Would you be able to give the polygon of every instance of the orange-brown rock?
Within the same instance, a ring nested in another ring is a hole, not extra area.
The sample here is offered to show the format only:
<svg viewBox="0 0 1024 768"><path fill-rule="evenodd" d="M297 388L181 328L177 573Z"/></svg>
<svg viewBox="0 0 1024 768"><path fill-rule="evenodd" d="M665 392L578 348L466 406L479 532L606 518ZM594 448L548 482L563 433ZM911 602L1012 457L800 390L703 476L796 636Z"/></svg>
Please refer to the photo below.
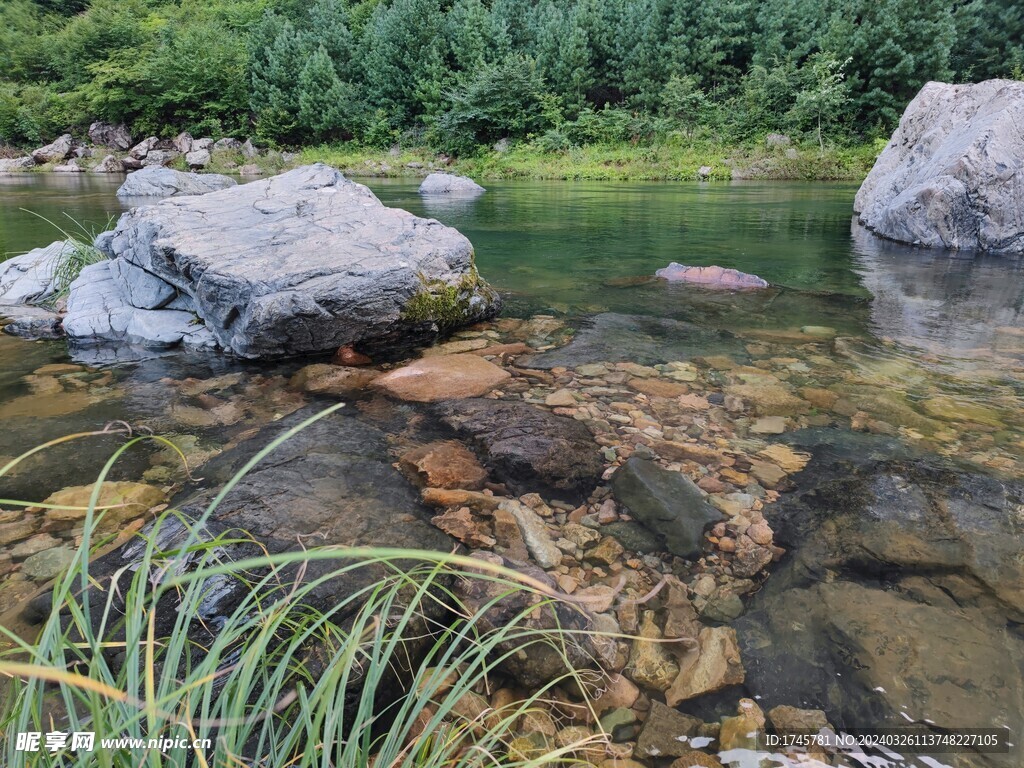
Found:
<svg viewBox="0 0 1024 768"><path fill-rule="evenodd" d="M332 363L336 365L358 367L372 364L372 360L364 354L358 352L350 345L345 345L338 349L332 359Z"/></svg>
<svg viewBox="0 0 1024 768"><path fill-rule="evenodd" d="M378 371L338 365L321 363L305 366L293 375L289 382L290 388L313 394L348 396L364 389L379 375Z"/></svg>
<svg viewBox="0 0 1024 768"><path fill-rule="evenodd" d="M633 378L628 381L628 386L633 390L652 397L674 398L689 393L690 388L687 384L654 378Z"/></svg>
<svg viewBox="0 0 1024 768"><path fill-rule="evenodd" d="M473 453L458 442L450 441L441 441L414 448L400 457L400 467L416 484L432 488L453 489L481 490L488 479L487 472L479 463Z"/></svg>
<svg viewBox="0 0 1024 768"><path fill-rule="evenodd" d="M476 512L486 514L494 511L504 499L475 491L463 490L454 490L426 487L421 492L422 499L427 505L440 508L465 506Z"/></svg>
<svg viewBox="0 0 1024 768"><path fill-rule="evenodd" d="M492 363L472 354L453 354L424 358L380 376L374 381L374 385L393 397L403 400L419 402L429 402L476 397L486 394L510 378L510 374Z"/></svg>

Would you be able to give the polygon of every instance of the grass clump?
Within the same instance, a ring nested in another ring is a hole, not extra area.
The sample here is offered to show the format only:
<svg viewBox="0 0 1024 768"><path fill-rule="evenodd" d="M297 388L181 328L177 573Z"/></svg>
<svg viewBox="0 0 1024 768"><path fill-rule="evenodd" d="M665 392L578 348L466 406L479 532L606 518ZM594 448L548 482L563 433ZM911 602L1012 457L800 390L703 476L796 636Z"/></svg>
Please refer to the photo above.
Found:
<svg viewBox="0 0 1024 768"><path fill-rule="evenodd" d="M43 303L53 306L67 298L71 285L85 267L104 261L107 257L93 245L97 233L66 213L64 215L71 223L70 228L66 228L38 213L22 209L48 223L62 235L65 241L64 246L54 258L51 268L50 290ZM112 227L112 219L107 221L104 231Z"/></svg>
<svg viewBox="0 0 1024 768"><path fill-rule="evenodd" d="M470 694L492 686L503 660L541 643L565 654L572 631L533 629L524 619L556 601L545 586L485 562L452 554L391 549L324 548L269 554L241 532L210 533L209 525L219 503L249 470L285 440L335 407L284 433L247 463L196 520L166 509L132 545L136 555L109 579L93 570L91 541L102 512L96 508L98 489L121 454L147 437L130 438L112 457L99 476L85 519L83 540L70 569L53 587L51 610L37 638L30 641L0 627L10 646L0 654L0 678L9 678L0 721L0 763L9 768L45 764L95 768L239 767L468 768L551 765L569 761L575 749L593 748L594 738L524 754L515 737L515 725L525 713L540 706L559 682L586 691L583 674L567 666L564 677L499 710L466 707ZM97 748L91 752L31 753L16 750L17 732L96 732ZM530 607L500 627L481 623L481 616L503 596L524 590L533 594ZM497 588L495 598L472 610L461 604L453 587L461 579L482 580ZM369 574L357 589L322 600L332 583ZM230 587L235 594L223 614L210 615L210 598ZM99 738L138 738L140 746L99 749ZM189 746L164 751L147 743L151 738ZM0 469L2 476L35 450Z"/></svg>

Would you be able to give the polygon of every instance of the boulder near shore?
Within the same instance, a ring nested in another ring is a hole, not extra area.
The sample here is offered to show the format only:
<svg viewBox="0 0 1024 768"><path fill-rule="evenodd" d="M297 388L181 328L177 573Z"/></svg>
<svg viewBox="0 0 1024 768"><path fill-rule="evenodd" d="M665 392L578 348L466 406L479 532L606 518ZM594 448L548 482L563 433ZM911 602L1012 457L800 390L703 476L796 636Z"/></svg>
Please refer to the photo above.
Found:
<svg viewBox="0 0 1024 768"><path fill-rule="evenodd" d="M880 236L900 242L932 247L1024 254L1024 102L1024 81L990 80L975 84L957 85L928 82L908 106L894 134L857 193L854 208L861 223Z"/></svg>
<svg viewBox="0 0 1024 768"><path fill-rule="evenodd" d="M430 173L419 186L419 193L425 195L476 195L485 192L485 188L466 177L444 173Z"/></svg>
<svg viewBox="0 0 1024 768"><path fill-rule="evenodd" d="M444 332L497 314L500 298L477 274L472 243L456 229L383 205L369 189L325 165L316 163L264 180L194 196L172 197L133 209L121 217L114 231L98 236L96 244L111 260L88 270L72 288L65 325L69 338L78 343L117 342L171 346L197 338L246 358L274 358L332 351L346 345L393 348L428 342ZM174 313L171 334L162 313ZM146 337L150 328L160 329L153 340ZM192 325L182 328L180 320L187 315Z"/></svg>

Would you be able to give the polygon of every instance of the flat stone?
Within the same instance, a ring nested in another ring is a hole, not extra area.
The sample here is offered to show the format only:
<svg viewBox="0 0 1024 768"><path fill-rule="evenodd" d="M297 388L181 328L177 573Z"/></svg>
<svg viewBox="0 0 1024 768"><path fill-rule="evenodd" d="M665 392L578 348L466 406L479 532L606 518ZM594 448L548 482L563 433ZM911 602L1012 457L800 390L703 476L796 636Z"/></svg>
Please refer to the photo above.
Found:
<svg viewBox="0 0 1024 768"><path fill-rule="evenodd" d="M47 581L65 572L74 560L75 554L69 546L59 546L39 552L30 556L23 562L21 571L26 577L38 581Z"/></svg>
<svg viewBox="0 0 1024 768"><path fill-rule="evenodd" d="M757 419L750 427L750 431L756 434L760 434L773 435L782 434L786 431L788 423L787 417L779 416L766 416Z"/></svg>
<svg viewBox="0 0 1024 768"><path fill-rule="evenodd" d="M638 738L635 755L640 757L659 758L684 756L694 748L689 743L689 738L695 736L703 721L699 719L680 712L657 701L652 701L650 710Z"/></svg>
<svg viewBox="0 0 1024 768"><path fill-rule="evenodd" d="M379 375L379 371L363 368L319 363L306 366L295 373L289 381L289 386L294 389L312 394L329 395L345 397L364 391L374 380Z"/></svg>
<svg viewBox="0 0 1024 768"><path fill-rule="evenodd" d="M439 441L412 449L401 456L399 465L419 484L436 488L479 490L483 488L488 476L487 472L479 463L474 455L460 443L453 441Z"/></svg>
<svg viewBox="0 0 1024 768"><path fill-rule="evenodd" d="M545 405L552 407L574 407L577 403L576 399L571 391L567 389L560 389L547 396L545 400Z"/></svg>
<svg viewBox="0 0 1024 768"><path fill-rule="evenodd" d="M667 267L655 271L657 277L673 282L684 282L703 286L707 288L741 290L768 288L768 282L757 276L741 272L737 270L715 266L686 266L673 262Z"/></svg>
<svg viewBox="0 0 1024 768"><path fill-rule="evenodd" d="M510 378L510 373L479 356L464 354L454 354L420 359L408 365L383 374L374 381L374 386L399 399L420 402L429 402L476 397L488 393Z"/></svg>
<svg viewBox="0 0 1024 768"><path fill-rule="evenodd" d="M499 503L499 507L512 515L518 524L522 538L531 556L542 568L549 569L558 566L562 559L562 554L552 540L543 519L527 506L515 500L505 500Z"/></svg>
<svg viewBox="0 0 1024 768"><path fill-rule="evenodd" d="M684 701L734 685L742 684L746 673L741 662L735 631L728 627L705 627L699 633L699 648L690 651L680 658L680 672L666 693L666 702L673 707Z"/></svg>
<svg viewBox="0 0 1024 768"><path fill-rule="evenodd" d="M612 477L612 486L615 499L629 509L633 516L661 538L667 551L684 558L693 558L701 552L704 542L704 531L711 525L723 519L721 514L705 501L703 494L689 479L678 473L668 471L648 460L631 457Z"/></svg>

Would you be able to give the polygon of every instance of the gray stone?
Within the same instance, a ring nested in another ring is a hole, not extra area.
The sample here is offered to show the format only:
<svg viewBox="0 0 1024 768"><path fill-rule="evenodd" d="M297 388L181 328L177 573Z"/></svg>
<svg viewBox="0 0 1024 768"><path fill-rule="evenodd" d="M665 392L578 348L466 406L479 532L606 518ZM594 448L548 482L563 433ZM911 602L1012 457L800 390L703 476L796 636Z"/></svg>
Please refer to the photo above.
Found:
<svg viewBox="0 0 1024 768"><path fill-rule="evenodd" d="M218 152L240 152L242 149L242 142L235 138L222 138L213 143L213 151Z"/></svg>
<svg viewBox="0 0 1024 768"><path fill-rule="evenodd" d="M89 140L96 145L124 151L131 147L131 136L126 126L122 124L112 124L101 122L93 122L88 129Z"/></svg>
<svg viewBox="0 0 1024 768"><path fill-rule="evenodd" d="M182 132L175 137L172 141L172 144L175 150L182 154L187 154L193 150L193 139L190 133L186 132Z"/></svg>
<svg viewBox="0 0 1024 768"><path fill-rule="evenodd" d="M10 159L0 159L0 173L18 172L26 170L35 166L35 160L30 156Z"/></svg>
<svg viewBox="0 0 1024 768"><path fill-rule="evenodd" d="M530 508L515 500L507 500L500 503L499 507L510 513L515 518L524 542L531 556L542 568L550 569L560 565L562 556L561 552L551 539L544 521Z"/></svg>
<svg viewBox="0 0 1024 768"><path fill-rule="evenodd" d="M3 332L9 335L31 340L48 339L57 339L63 336L61 317L58 313L44 308L26 305L5 305L0 302L0 324Z"/></svg>
<svg viewBox="0 0 1024 768"><path fill-rule="evenodd" d="M177 296L177 291L174 287L147 271L123 259L110 260L109 265L111 274L125 300L134 307L142 309L162 309Z"/></svg>
<svg viewBox="0 0 1024 768"><path fill-rule="evenodd" d="M100 163L95 166L91 169L93 173L120 173L124 172L124 167L121 161L113 155L107 155L102 159Z"/></svg>
<svg viewBox="0 0 1024 768"><path fill-rule="evenodd" d="M991 80L975 84L956 85L934 82L926 84L905 111L900 124L857 193L854 206L861 223L879 235L897 241L934 247L1024 254L1024 136L1019 129L1024 120L1024 83L1010 80Z"/></svg>
<svg viewBox="0 0 1024 768"><path fill-rule="evenodd" d="M253 144L251 140L247 138L245 142L241 145L240 150L243 156L248 159L252 159L257 157L259 153L257 149Z"/></svg>
<svg viewBox="0 0 1024 768"><path fill-rule="evenodd" d="M160 310L140 309L131 305L126 299L114 277L111 260L84 267L71 286L63 325L66 334L72 342L87 345L109 342L118 342L152 348L167 348L181 345L193 348L211 348L216 345L213 336L193 313L167 309Z"/></svg>
<svg viewBox="0 0 1024 768"><path fill-rule="evenodd" d="M492 316L501 304L496 294L477 275L472 244L455 229L385 206L365 187L348 180L333 168L319 164L296 169L272 178L197 196L172 198L132 210L121 217L110 242L111 253L151 272L193 298L197 313L224 348L247 358L278 357L325 351L356 343L367 346L435 338L442 331Z"/></svg>
<svg viewBox="0 0 1024 768"><path fill-rule="evenodd" d="M198 151L202 150L211 151L214 146L214 140L209 137L202 137L204 138L195 139L192 144L192 151Z"/></svg>
<svg viewBox="0 0 1024 768"><path fill-rule="evenodd" d="M700 490L685 475L667 470L648 460L631 457L612 477L613 492L616 500L627 507L632 515L660 537L667 551L685 558L693 558L702 551L705 529L723 519L723 515L706 501Z"/></svg>
<svg viewBox="0 0 1024 768"><path fill-rule="evenodd" d="M74 553L68 546L64 545L36 553L27 558L22 565L22 573L29 578L38 581L45 581L53 578L64 572L71 564L74 558Z"/></svg>
<svg viewBox="0 0 1024 768"><path fill-rule="evenodd" d="M604 467L598 448L589 430L580 422L522 402L475 398L442 403L435 407L445 423L473 441L482 454L488 467L517 494L539 491L555 498L587 496L598 483Z"/></svg>
<svg viewBox="0 0 1024 768"><path fill-rule="evenodd" d="M474 195L482 193L487 190L469 178L445 173L430 173L419 186L419 193L427 195L447 194L466 195Z"/></svg>
<svg viewBox="0 0 1024 768"><path fill-rule="evenodd" d="M39 164L58 162L65 159L71 155L73 146L73 137L69 134L64 134L50 144L34 150L31 154L35 162Z"/></svg>
<svg viewBox="0 0 1024 768"><path fill-rule="evenodd" d="M209 164L211 160L211 155L209 150L205 149L199 149L189 152L185 157L186 162L190 168L202 168Z"/></svg>
<svg viewBox="0 0 1024 768"><path fill-rule="evenodd" d="M77 159L71 158L64 163L54 166L52 170L57 173L81 173L85 171L78 163Z"/></svg>
<svg viewBox="0 0 1024 768"><path fill-rule="evenodd" d="M54 273L59 259L64 251L73 247L70 241L56 241L47 246L34 249L24 254L0 262L0 303L11 305L41 303L52 297L57 290Z"/></svg>
<svg viewBox="0 0 1024 768"><path fill-rule="evenodd" d="M151 149L142 161L143 167L161 167L169 164L182 155L176 150Z"/></svg>
<svg viewBox="0 0 1024 768"><path fill-rule="evenodd" d="M188 173L160 167L151 167L129 174L125 181L117 191L117 196L122 198L151 197L168 197L198 195L235 186L237 182L226 176L215 174L202 174Z"/></svg>
<svg viewBox="0 0 1024 768"><path fill-rule="evenodd" d="M152 136L141 141L129 150L130 157L141 161L146 158L149 152L155 149L159 142L159 138Z"/></svg>

